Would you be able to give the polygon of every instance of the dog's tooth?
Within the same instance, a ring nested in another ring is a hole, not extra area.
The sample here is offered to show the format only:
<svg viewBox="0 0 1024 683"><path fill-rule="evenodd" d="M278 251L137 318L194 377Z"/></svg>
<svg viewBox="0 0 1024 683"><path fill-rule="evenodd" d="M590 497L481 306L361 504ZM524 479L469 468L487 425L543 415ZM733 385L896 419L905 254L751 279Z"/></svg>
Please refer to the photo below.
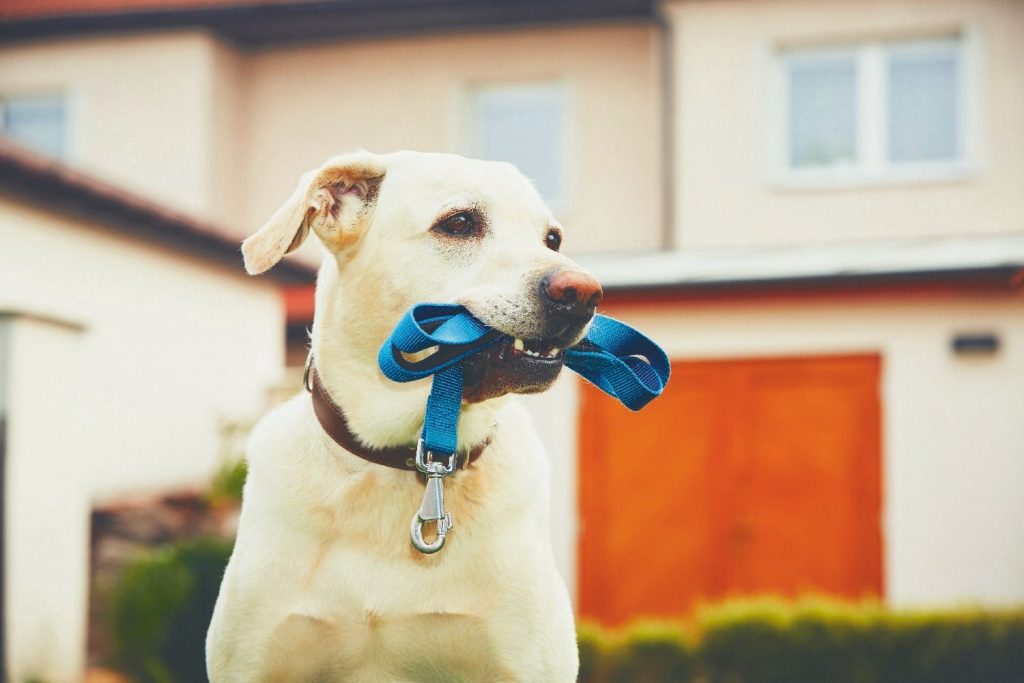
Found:
<svg viewBox="0 0 1024 683"><path fill-rule="evenodd" d="M523 340L519 338L514 338L514 348L519 351L525 351L525 344Z"/></svg>

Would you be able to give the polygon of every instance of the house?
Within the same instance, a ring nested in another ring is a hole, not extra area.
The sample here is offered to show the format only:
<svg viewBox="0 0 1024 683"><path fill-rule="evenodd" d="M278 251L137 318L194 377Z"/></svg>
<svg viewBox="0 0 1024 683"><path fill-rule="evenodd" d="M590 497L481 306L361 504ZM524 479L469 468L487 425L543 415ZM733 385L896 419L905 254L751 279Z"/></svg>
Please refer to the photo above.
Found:
<svg viewBox="0 0 1024 683"><path fill-rule="evenodd" d="M0 145L0 458L3 485L3 631L10 680L80 681L84 664L91 508L114 498L203 484L220 462L220 421L255 416L264 407L266 392L279 380L284 358L284 302L279 290L285 283L309 282L313 273L294 263L272 279L254 280L240 272L238 243L220 230L6 143Z"/></svg>
<svg viewBox="0 0 1024 683"><path fill-rule="evenodd" d="M260 226L286 197L299 175L334 153L355 148L439 150L513 160L533 179L569 229L564 248L595 272L607 286L603 311L650 332L672 355L675 376L666 395L635 416L619 409L568 376L547 394L527 399L553 457L555 549L582 616L617 623L641 614L678 614L731 593L820 591L846 596L875 595L894 605L1024 602L1024 429L1024 158L1023 5L1013 0L618 0L507 3L463 0L295 2L122 0L8 1L0 11L0 97L7 131L91 174L233 230L236 239ZM287 294L291 360L299 364L311 312L308 288ZM308 249L290 261L314 263Z"/></svg>

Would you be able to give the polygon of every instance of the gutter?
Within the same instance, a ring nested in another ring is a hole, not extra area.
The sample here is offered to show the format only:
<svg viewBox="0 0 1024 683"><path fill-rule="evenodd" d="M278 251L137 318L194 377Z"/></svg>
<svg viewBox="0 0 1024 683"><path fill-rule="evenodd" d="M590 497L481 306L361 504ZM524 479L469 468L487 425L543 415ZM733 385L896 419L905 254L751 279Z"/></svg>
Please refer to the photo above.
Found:
<svg viewBox="0 0 1024 683"><path fill-rule="evenodd" d="M654 7L655 24L660 31L659 57L660 55L661 112L662 176L661 180L662 194L662 229L660 249L671 250L676 248L675 217L675 177L676 173L675 156L675 106L676 102L674 78L675 36L671 22L666 14L664 0L659 0Z"/></svg>
<svg viewBox="0 0 1024 683"><path fill-rule="evenodd" d="M808 291L813 289L899 285L929 286L943 284L996 286L1016 290L1024 285L1024 233L953 238L925 238L849 244L685 250L622 254L601 254L579 255L576 260L595 275L607 291L673 291L678 292L749 291L769 288Z"/></svg>
<svg viewBox="0 0 1024 683"><path fill-rule="evenodd" d="M606 292L629 294L641 292L645 293L686 294L699 295L725 293L773 293L784 289L796 294L853 289L884 288L888 287L962 285L993 289L1018 290L1024 288L1024 266L994 266L992 267L918 271L897 271L873 273L852 273L771 278L742 278L707 281L685 281L670 283L614 283L604 287Z"/></svg>

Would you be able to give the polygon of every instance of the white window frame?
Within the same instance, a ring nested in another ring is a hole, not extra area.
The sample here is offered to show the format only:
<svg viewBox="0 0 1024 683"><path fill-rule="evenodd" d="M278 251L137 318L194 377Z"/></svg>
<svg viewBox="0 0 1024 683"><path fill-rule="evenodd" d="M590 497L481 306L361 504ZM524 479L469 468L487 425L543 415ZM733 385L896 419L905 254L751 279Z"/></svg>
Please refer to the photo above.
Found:
<svg viewBox="0 0 1024 683"><path fill-rule="evenodd" d="M775 142L772 146L769 177L773 184L783 188L823 188L911 183L934 183L969 179L976 173L978 158L976 125L979 91L976 72L976 40L970 31L915 37L913 38L869 41L829 47L791 46L775 50L772 56L773 110L771 132ZM893 162L888 161L888 51L942 52L954 49L958 56L959 99L957 105L960 113L957 129L959 158L947 161ZM857 70L857 161L850 164L801 168L793 167L790 160L789 65L795 61L813 56L834 56L853 55Z"/></svg>
<svg viewBox="0 0 1024 683"><path fill-rule="evenodd" d="M575 190L571 165L575 144L573 123L574 93L569 83L563 80L481 82L466 86L462 92L462 130L460 147L465 155L476 158L482 158L483 138L478 107L481 95L487 93L489 97L517 101L524 98L553 96L560 102L562 138L557 151L560 169L559 182L561 192L559 197L543 197L552 212L564 216L571 208Z"/></svg>

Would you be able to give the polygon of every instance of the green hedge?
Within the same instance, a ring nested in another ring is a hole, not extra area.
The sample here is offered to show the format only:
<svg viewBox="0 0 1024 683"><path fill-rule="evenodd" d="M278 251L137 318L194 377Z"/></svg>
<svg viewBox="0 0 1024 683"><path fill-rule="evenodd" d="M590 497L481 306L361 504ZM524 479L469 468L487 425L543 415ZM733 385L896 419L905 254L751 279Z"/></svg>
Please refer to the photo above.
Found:
<svg viewBox="0 0 1024 683"><path fill-rule="evenodd" d="M127 565L112 596L111 623L116 666L140 683L198 683L205 680L205 637L221 581L231 550L231 543L218 539L196 539L175 544L146 555Z"/></svg>
<svg viewBox="0 0 1024 683"><path fill-rule="evenodd" d="M580 627L581 683L618 683L626 681L681 683L1019 683L1024 682L1024 611L989 612L974 610L919 612L893 612L875 603L846 603L819 599L788 603L772 600L734 602L702 610L687 624L639 624L618 632L606 632L591 624Z"/></svg>
<svg viewBox="0 0 1024 683"><path fill-rule="evenodd" d="M642 621L613 632L585 622L579 626L580 683L1024 683L1024 610L998 612L975 610L893 612L874 602L852 603L815 599L792 603L767 599L731 602L701 610L690 622ZM230 553L230 543L210 538L177 543L128 564L112 597L111 614L117 666L141 683L197 683L205 680L204 642L219 584Z"/></svg>

